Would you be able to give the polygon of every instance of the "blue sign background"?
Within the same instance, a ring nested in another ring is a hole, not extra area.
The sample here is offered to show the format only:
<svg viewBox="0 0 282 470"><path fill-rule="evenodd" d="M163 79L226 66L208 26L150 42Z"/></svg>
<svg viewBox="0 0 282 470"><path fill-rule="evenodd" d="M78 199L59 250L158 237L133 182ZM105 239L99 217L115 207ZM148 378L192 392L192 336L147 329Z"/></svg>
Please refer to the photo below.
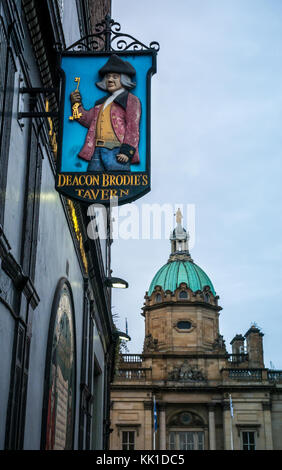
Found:
<svg viewBox="0 0 282 470"><path fill-rule="evenodd" d="M86 135L88 130L77 122L68 119L72 114L70 99L70 95L76 88L75 77L80 77L80 81L79 90L81 94L83 106L87 110L93 107L96 101L104 96L107 92L98 89L95 83L101 81L98 72L103 65L108 61L109 56L62 56L61 68L65 73L65 89L64 110L63 129L62 152L61 165L60 172L87 172L88 163L77 156L84 143ZM122 59L130 62L137 72L134 78L137 87L129 91L137 96L141 102L140 139L139 145L140 163L131 165L131 172L138 172L146 171L146 122L147 108L146 104L147 90L147 72L152 66L152 57L145 55L134 56L129 55L120 56Z"/></svg>

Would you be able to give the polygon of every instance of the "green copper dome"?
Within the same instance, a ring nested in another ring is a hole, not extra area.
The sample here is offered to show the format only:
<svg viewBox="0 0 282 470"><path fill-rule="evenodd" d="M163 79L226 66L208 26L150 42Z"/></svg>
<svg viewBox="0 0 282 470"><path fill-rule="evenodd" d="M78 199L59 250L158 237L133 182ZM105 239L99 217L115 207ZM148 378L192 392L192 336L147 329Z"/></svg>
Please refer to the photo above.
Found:
<svg viewBox="0 0 282 470"><path fill-rule="evenodd" d="M150 285L148 293L149 297L151 295L157 285L161 286L164 291L169 290L173 292L182 283L186 283L189 288L194 292L198 290L203 290L204 286L209 286L213 294L216 295L212 282L203 270L193 262L176 259L175 261L170 261L161 268L159 270L154 277Z"/></svg>
<svg viewBox="0 0 282 470"><path fill-rule="evenodd" d="M181 222L182 216L180 209L179 208L175 215L177 224L170 237L171 245L171 253L168 262L162 267L159 270L154 277L149 288L148 294L150 297L156 286L161 286L164 291L169 290L173 292L179 287L181 283L186 283L189 288L194 292L198 290L202 291L207 285L215 296L216 294L212 282L203 270L193 262L188 249L189 235L182 226Z"/></svg>

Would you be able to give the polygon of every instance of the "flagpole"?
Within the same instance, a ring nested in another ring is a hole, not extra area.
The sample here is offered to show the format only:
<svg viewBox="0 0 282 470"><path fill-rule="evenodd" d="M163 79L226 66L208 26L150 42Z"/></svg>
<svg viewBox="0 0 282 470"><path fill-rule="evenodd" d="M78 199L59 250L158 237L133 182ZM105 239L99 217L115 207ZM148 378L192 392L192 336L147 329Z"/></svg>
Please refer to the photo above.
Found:
<svg viewBox="0 0 282 470"><path fill-rule="evenodd" d="M154 428L153 437L153 449L155 452L156 448L156 428L157 423L156 408L156 403L155 396L153 396L153 405L154 403L153 410L153 424Z"/></svg>
<svg viewBox="0 0 282 470"><path fill-rule="evenodd" d="M233 431L232 426L233 428L232 423L232 419L231 417L230 424L231 438L231 448L232 452L234 450L233 445Z"/></svg>
<svg viewBox="0 0 282 470"><path fill-rule="evenodd" d="M229 394L230 406L230 432L231 446L231 450L234 450L233 439L233 412L232 399L231 394Z"/></svg>

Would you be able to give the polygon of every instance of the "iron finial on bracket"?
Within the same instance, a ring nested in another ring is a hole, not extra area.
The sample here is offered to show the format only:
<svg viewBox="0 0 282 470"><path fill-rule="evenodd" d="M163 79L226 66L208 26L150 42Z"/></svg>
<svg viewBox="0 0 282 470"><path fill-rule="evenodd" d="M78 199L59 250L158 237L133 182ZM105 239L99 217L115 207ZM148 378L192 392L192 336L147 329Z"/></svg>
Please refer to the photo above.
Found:
<svg viewBox="0 0 282 470"><path fill-rule="evenodd" d="M110 15L106 15L105 20L105 50L106 52L110 52L111 36L111 27L113 22L111 19Z"/></svg>

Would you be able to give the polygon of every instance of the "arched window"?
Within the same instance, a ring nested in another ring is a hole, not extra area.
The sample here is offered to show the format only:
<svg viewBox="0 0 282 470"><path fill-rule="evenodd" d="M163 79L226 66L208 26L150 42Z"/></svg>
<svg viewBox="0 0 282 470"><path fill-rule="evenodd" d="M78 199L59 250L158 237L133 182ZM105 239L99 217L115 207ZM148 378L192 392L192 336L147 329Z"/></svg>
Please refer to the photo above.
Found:
<svg viewBox="0 0 282 470"><path fill-rule="evenodd" d="M209 293L205 292L204 293L204 301L209 303L210 301L210 297Z"/></svg>
<svg viewBox="0 0 282 470"><path fill-rule="evenodd" d="M169 427L169 450L204 450L206 438L205 433L205 425L203 420L198 414L191 412L186 411L176 414L170 419L168 427Z"/></svg>
<svg viewBox="0 0 282 470"><path fill-rule="evenodd" d="M45 382L43 416L41 448L45 450L68 450L73 449L75 409L76 371L75 336L74 311L73 299L70 285L66 279L62 279L58 284L53 302L49 329L45 371Z"/></svg>
<svg viewBox="0 0 282 470"><path fill-rule="evenodd" d="M179 295L179 299L188 299L188 293L185 291L180 291Z"/></svg>

